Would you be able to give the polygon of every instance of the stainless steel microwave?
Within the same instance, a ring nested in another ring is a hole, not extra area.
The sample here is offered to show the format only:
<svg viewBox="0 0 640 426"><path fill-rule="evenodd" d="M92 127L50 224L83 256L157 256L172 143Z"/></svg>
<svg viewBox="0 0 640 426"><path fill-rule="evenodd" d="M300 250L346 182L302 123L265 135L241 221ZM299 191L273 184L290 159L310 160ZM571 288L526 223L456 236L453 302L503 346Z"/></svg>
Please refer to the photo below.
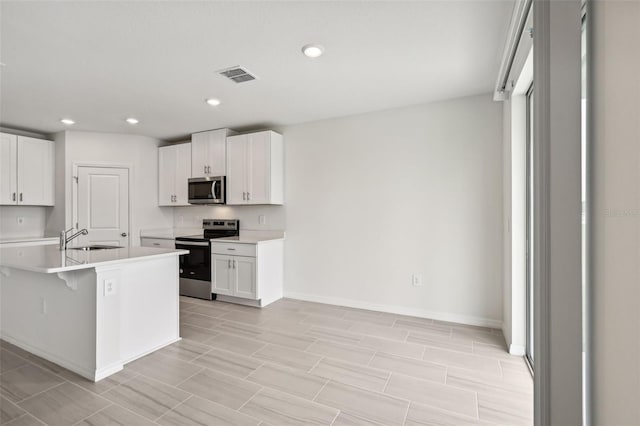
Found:
<svg viewBox="0 0 640 426"><path fill-rule="evenodd" d="M215 177L210 177L192 178L188 179L188 191L189 197L188 202L191 204L225 204L225 190L226 182L224 176L217 176Z"/></svg>

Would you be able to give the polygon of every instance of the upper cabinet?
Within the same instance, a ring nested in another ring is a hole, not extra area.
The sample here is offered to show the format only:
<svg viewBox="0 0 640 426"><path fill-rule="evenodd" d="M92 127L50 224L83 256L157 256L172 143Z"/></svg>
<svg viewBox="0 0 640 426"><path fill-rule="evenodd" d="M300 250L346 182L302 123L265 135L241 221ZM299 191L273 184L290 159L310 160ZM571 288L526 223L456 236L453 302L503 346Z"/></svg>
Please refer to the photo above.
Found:
<svg viewBox="0 0 640 426"><path fill-rule="evenodd" d="M226 138L236 133L226 128L192 134L191 142L192 147L191 177L226 176Z"/></svg>
<svg viewBox="0 0 640 426"><path fill-rule="evenodd" d="M232 136L227 137L227 196L226 203L230 205L265 204L283 204L284 200L283 163L283 139L281 135L272 131L263 131L254 133Z"/></svg>
<svg viewBox="0 0 640 426"><path fill-rule="evenodd" d="M191 176L191 168L192 148L191 143L185 143L161 147L159 149L159 182L158 186L159 190L158 199L160 206L188 206L188 180Z"/></svg>
<svg viewBox="0 0 640 426"><path fill-rule="evenodd" d="M19 136L4 133L0 133L0 205L31 205L50 206L54 205L54 142L29 137Z"/></svg>

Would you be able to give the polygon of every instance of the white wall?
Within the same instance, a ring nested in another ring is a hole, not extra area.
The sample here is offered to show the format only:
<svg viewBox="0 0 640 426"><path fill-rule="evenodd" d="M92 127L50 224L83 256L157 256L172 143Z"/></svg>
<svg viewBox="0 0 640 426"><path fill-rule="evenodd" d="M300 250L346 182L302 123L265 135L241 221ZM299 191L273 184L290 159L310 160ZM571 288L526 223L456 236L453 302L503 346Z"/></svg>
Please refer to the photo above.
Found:
<svg viewBox="0 0 640 426"><path fill-rule="evenodd" d="M591 306L592 386L593 398L590 404L593 414L592 425L640 425L639 397L640 393L640 264L640 116L640 54L637 47L640 43L640 2L592 1L588 13L590 79L588 104L591 109L590 118L592 156L591 201Z"/></svg>
<svg viewBox="0 0 640 426"><path fill-rule="evenodd" d="M502 322L503 236L502 105L492 101L490 94L443 102L299 125L284 129L286 152L286 207L285 292L291 296L369 307L472 323L500 326ZM423 274L423 287L413 287L410 280L413 273Z"/></svg>
<svg viewBox="0 0 640 426"><path fill-rule="evenodd" d="M173 224L173 211L169 208L158 208L158 147L162 141L148 137L133 135L87 132L75 132L67 131L62 135L56 135L56 143L64 139L64 192L65 202L59 207L59 192L56 199L56 206L46 227L51 231L61 228L60 220L64 217L64 227L68 228L72 227L72 183L73 164L108 164L127 165L131 167L130 182L130 197L131 221L130 225L131 245L139 245L139 232L141 228L170 228ZM56 163L56 171L60 174L59 163ZM61 207L65 211L60 214Z"/></svg>

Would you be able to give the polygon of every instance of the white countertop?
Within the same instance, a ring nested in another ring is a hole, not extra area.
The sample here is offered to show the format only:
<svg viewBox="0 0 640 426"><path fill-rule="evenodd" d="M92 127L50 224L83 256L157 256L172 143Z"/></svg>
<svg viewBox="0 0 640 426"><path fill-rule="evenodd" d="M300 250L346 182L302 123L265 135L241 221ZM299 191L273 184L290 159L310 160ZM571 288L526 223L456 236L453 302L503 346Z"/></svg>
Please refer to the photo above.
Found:
<svg viewBox="0 0 640 426"><path fill-rule="evenodd" d="M248 244L257 244L274 241L283 240L285 239L285 235L284 231L263 231L241 230L239 236L231 237L227 237L212 239L212 243L219 242L228 242Z"/></svg>
<svg viewBox="0 0 640 426"><path fill-rule="evenodd" d="M59 237L55 236L53 237L16 237L4 238L0 238L0 244L13 243L24 243L46 241L58 241Z"/></svg>
<svg viewBox="0 0 640 426"><path fill-rule="evenodd" d="M185 250L181 250L143 247L135 247L87 251L69 249L65 251L60 251L57 245L41 245L37 246L0 248L0 267L6 267L42 273L54 273L91 268L98 266L138 261L144 258L170 257L189 253Z"/></svg>
<svg viewBox="0 0 640 426"><path fill-rule="evenodd" d="M281 240L285 239L285 231L241 230L239 236L231 237L217 238L210 240L213 242L231 242L249 244L257 244L272 241ZM203 230L196 228L176 228L172 229L157 229L141 230L139 235L143 238L152 238L172 240L177 237L199 235L203 235Z"/></svg>
<svg viewBox="0 0 640 426"><path fill-rule="evenodd" d="M140 231L140 237L145 238L152 238L173 240L177 237L188 236L195 235L204 233L202 228L165 228L163 229L146 229Z"/></svg>

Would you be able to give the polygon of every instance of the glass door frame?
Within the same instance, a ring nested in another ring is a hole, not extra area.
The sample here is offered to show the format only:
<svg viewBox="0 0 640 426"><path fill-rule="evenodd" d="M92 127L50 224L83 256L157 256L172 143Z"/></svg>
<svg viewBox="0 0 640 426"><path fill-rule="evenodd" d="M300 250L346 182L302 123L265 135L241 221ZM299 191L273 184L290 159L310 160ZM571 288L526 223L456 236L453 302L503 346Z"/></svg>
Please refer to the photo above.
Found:
<svg viewBox="0 0 640 426"><path fill-rule="evenodd" d="M526 331L525 354L525 359L530 370L533 376L534 368L534 348L533 344L534 336L534 326L535 322L533 317L534 309L533 303L534 299L533 284L534 280L533 274L534 270L533 265L533 235L532 231L534 206L533 203L533 184L534 180L533 175L535 168L533 164L533 102L534 88L532 82L526 93L526 136L525 183L526 187L525 192L525 228L525 283L526 287L525 292L525 304L526 316L525 325Z"/></svg>

